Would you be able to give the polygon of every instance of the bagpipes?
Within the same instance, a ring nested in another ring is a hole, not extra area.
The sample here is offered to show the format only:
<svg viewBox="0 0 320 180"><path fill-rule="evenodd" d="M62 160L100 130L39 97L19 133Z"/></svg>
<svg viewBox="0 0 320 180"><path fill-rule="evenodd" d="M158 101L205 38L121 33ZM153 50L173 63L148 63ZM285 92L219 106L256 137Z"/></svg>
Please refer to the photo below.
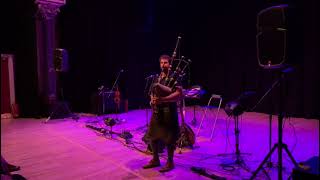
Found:
<svg viewBox="0 0 320 180"><path fill-rule="evenodd" d="M155 75L149 76L152 78L152 82L148 92L149 97L150 96L159 97L163 97L168 95L172 93L174 88L178 83L182 81L183 77L187 74L185 72L187 68L190 65L191 61L190 59L186 59L182 56L181 58L177 59L176 58L176 53L181 37L179 36L177 40L175 49L171 58L171 65L168 71L167 77L164 81L160 81L160 77L159 75ZM153 105L150 103L151 106L155 106Z"/></svg>

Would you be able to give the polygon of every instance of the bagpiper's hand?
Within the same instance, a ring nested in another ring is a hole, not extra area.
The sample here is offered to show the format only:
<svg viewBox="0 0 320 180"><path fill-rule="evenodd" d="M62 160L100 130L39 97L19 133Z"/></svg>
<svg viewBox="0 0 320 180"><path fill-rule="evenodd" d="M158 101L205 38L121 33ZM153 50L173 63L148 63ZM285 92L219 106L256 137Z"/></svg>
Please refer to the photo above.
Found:
<svg viewBox="0 0 320 180"><path fill-rule="evenodd" d="M153 88L158 88L160 84L161 83L154 83L153 86Z"/></svg>
<svg viewBox="0 0 320 180"><path fill-rule="evenodd" d="M160 104L160 98L158 97L152 96L151 99L151 104L157 105L155 104Z"/></svg>

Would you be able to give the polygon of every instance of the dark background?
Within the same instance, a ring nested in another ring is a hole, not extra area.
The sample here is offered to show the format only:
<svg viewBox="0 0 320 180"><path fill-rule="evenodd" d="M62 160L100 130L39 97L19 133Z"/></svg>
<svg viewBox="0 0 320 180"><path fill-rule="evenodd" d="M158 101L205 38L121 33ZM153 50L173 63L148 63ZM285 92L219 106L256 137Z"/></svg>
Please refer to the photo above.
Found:
<svg viewBox="0 0 320 180"><path fill-rule="evenodd" d="M191 59L192 63L185 86L200 85L208 92L199 103L205 104L212 93L221 94L224 98L224 103L237 98L244 91L252 90L257 92L254 102L268 89L277 76L274 72L267 71L258 66L258 61L256 55L256 27L257 13L263 9L275 5L288 4L290 8L289 24L288 63L295 67L295 71L289 74L285 83L286 91L285 104L287 115L311 118L320 118L320 103L319 42L319 28L316 9L316 0L302 1L295 0L279 1L240 1L236 0L222 1L198 0L200 1L144 0L137 1L125 0L114 1L82 0L74 1L70 0L61 10L57 17L57 40L59 48L64 48L68 50L70 67L68 72L62 73L62 84L64 88L65 99L69 101L74 112L90 112L92 104L91 97L102 84L110 89L120 69L125 69L121 75L119 84L123 97L128 98L130 109L144 107L146 100L143 93L146 76L159 72L158 57L162 54L172 55L178 35L182 37L181 44L178 53ZM33 0L24 1L12 0L1 5L2 30L1 37L1 53L13 53L16 57L16 87L17 101L20 106L22 116L35 116L39 111L39 100L37 92L37 85L35 14L36 10ZM274 89L270 95L257 107L256 111L276 113L278 104L277 89Z"/></svg>

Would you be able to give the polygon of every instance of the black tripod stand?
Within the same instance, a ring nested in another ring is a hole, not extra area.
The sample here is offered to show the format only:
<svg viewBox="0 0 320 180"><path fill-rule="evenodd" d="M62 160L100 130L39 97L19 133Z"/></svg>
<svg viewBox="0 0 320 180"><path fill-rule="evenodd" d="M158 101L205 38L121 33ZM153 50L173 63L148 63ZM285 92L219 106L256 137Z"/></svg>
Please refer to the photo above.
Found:
<svg viewBox="0 0 320 180"><path fill-rule="evenodd" d="M297 169L299 167L297 163L292 155L288 149L287 145L282 141L283 129L282 124L283 126L284 110L284 85L283 87L285 77L285 73L289 72L293 69L287 68L289 69L284 70L281 72L281 76L273 85L273 87L278 84L279 84L279 94L280 96L279 101L279 106L278 125L278 143L275 144L271 150L267 155L262 162L254 172L250 179L254 179L258 173L263 167L263 166L268 160L271 156L274 151L275 153L276 148L278 148L278 180L282 180L282 166L283 168L282 159L282 150L284 149ZM268 90L270 91L272 88Z"/></svg>
<svg viewBox="0 0 320 180"><path fill-rule="evenodd" d="M191 120L191 124L192 126L196 126L198 123L196 117L196 104L194 104L193 107L193 119ZM196 97L198 96L195 97L191 99L195 101L196 101L200 99L200 97Z"/></svg>
<svg viewBox="0 0 320 180"><path fill-rule="evenodd" d="M263 100L271 91L272 89L278 85L280 80L279 79L274 82L273 83L272 85L265 93L260 99L256 105L252 108L251 107L250 111L253 111ZM269 151L273 150L272 149L272 144L271 146L272 142L272 111L270 108L269 117ZM271 156L270 155L269 160L267 163L267 167L271 168L275 166L274 165L271 160ZM272 106L273 102L272 99L270 97L270 103Z"/></svg>
<svg viewBox="0 0 320 180"><path fill-rule="evenodd" d="M272 144L271 146L272 142L272 114L270 111L269 118L269 149L271 152ZM267 167L271 168L274 167L274 166L271 160L271 156L270 155L269 160L267 163Z"/></svg>
<svg viewBox="0 0 320 180"><path fill-rule="evenodd" d="M196 112L196 105L193 105L193 118L191 122L192 125L195 126L197 125Z"/></svg>
<svg viewBox="0 0 320 180"><path fill-rule="evenodd" d="M46 123L51 119L56 116L60 116L62 115L58 113L61 111L65 111L63 112L68 114L65 114L65 118L66 116L70 117L70 116L75 120L77 121L79 118L78 116L73 114L70 109L68 104L64 101L64 96L63 89L62 85L60 81L61 81L61 73L60 71L56 71L56 80L59 91L59 93L61 97L61 101L55 102L54 107L52 111L48 117L44 122L45 123Z"/></svg>
<svg viewBox="0 0 320 180"><path fill-rule="evenodd" d="M235 130L234 128L235 134L235 141L236 151L235 153L236 159L234 163L237 165L241 166L241 167L245 165L244 161L241 157L241 154L243 155L247 154L245 155L250 155L249 153L240 153L240 147L239 149L240 142L239 133L240 135L239 124L239 115L233 115L233 116L235 123ZM234 155L234 153L230 154L218 154L218 156L221 156Z"/></svg>

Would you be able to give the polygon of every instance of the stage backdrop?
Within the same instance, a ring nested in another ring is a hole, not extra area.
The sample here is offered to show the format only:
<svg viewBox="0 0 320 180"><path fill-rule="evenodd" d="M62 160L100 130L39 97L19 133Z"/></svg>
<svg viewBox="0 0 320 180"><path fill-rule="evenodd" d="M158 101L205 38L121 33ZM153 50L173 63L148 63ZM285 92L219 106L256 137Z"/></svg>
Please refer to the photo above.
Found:
<svg viewBox="0 0 320 180"><path fill-rule="evenodd" d="M92 105L90 99L102 84L110 89L120 69L124 70L120 77L119 86L123 97L129 99L129 108L137 108L146 106L147 102L144 95L145 77L151 74L159 73L158 57L162 54L172 55L177 37L182 37L178 55L182 55L192 60L190 71L186 77L185 87L196 85L202 86L207 92L199 102L205 104L211 94L221 94L224 98L224 103L235 99L242 93L249 90L257 92L254 102L260 98L276 78L276 74L262 69L258 65L256 54L256 27L257 13L264 8L280 4L275 1L218 1L203 1L195 2L162 0L120 1L79 1L67 1L67 5L61 8L58 18L57 30L58 36L57 43L60 47L68 50L69 56L69 71L63 74L62 79L66 98L71 104L73 111L80 112L89 112ZM320 100L319 46L315 43L319 41L319 29L315 1L301 2L297 0L280 1L288 4L291 9L288 51L288 63L293 64L296 69L287 76L285 102L287 115L319 118L320 108L319 104ZM16 8L17 16L12 15L12 19L28 19L27 24L18 24L7 21L24 32L24 37L18 30L6 32L13 36L20 34L19 38L5 40L10 46L5 46L9 50L14 51L17 55L17 69L18 77L28 76L32 86L36 86L32 79L36 64L33 38L32 5L28 5L30 10ZM277 113L278 99L277 88L257 107L256 111ZM28 98L18 92L19 98L22 104L27 104L34 96L34 91L30 91ZM28 40L23 48L18 44L22 42L21 38ZM24 69L22 62L28 62L29 70ZM26 86L20 77L19 82L21 89ZM13 7L19 3L12 3Z"/></svg>

